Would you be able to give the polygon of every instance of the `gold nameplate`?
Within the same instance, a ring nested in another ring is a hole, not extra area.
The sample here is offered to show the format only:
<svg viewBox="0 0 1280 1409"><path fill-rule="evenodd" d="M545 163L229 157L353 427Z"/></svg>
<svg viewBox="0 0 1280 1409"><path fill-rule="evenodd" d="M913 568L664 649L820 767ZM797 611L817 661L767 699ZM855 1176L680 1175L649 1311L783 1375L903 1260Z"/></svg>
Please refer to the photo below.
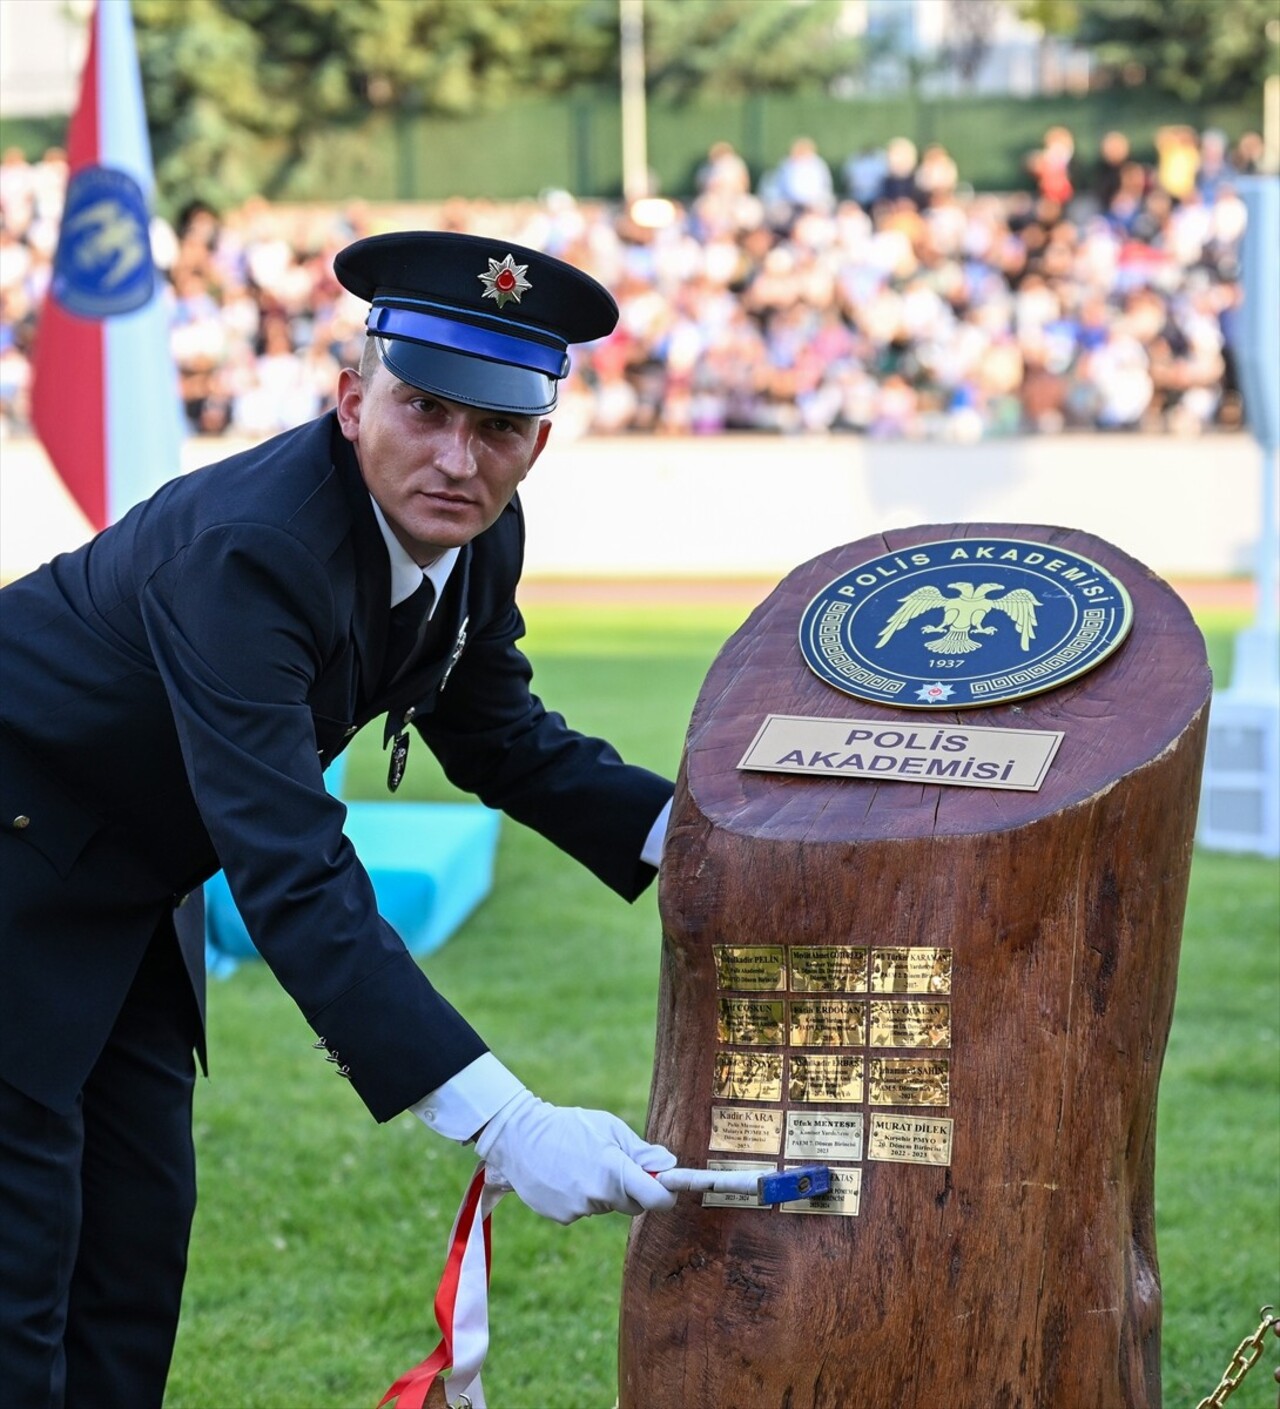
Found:
<svg viewBox="0 0 1280 1409"><path fill-rule="evenodd" d="M784 1153L786 1159L804 1162L827 1163L834 1161L857 1162L863 1158L864 1118L862 1112L815 1112L791 1110L786 1113L786 1141Z"/></svg>
<svg viewBox="0 0 1280 1409"><path fill-rule="evenodd" d="M713 1095L720 1099L780 1101L782 1097L782 1054L771 1052L731 1052L717 1052L715 1059Z"/></svg>
<svg viewBox="0 0 1280 1409"><path fill-rule="evenodd" d="M950 1061L946 1058L874 1058L870 1058L869 1099L871 1105L910 1105L949 1106L949 1081Z"/></svg>
<svg viewBox="0 0 1280 1409"><path fill-rule="evenodd" d="M926 947L887 947L872 949L870 963L870 989L872 993L904 993L951 994L952 950L948 948Z"/></svg>
<svg viewBox="0 0 1280 1409"><path fill-rule="evenodd" d="M947 724L939 725L884 721L768 715L737 768L835 778L857 778L1030 791L1039 791L1064 734L1058 731Z"/></svg>
<svg viewBox="0 0 1280 1409"><path fill-rule="evenodd" d="M864 1057L810 1053L796 1053L790 1058L789 1099L799 1102L861 1103L864 1091Z"/></svg>
<svg viewBox="0 0 1280 1409"><path fill-rule="evenodd" d="M870 1004L870 1046L896 1048L949 1048L951 1044L950 1003L914 1000L900 1001L872 1000Z"/></svg>
<svg viewBox="0 0 1280 1409"><path fill-rule="evenodd" d="M777 1155L781 1146L783 1123L783 1112L775 1110L764 1110L730 1107L712 1107L709 1149L739 1153Z"/></svg>
<svg viewBox="0 0 1280 1409"><path fill-rule="evenodd" d="M763 1212L769 1212L772 1208L760 1205L757 1194L707 1192L702 1195L702 1207L725 1207L748 1208ZM773 1174L777 1172L775 1164L728 1160L709 1160L706 1166L707 1170L752 1170L764 1174Z"/></svg>
<svg viewBox="0 0 1280 1409"><path fill-rule="evenodd" d="M854 993L867 991L868 952L866 948L841 945L793 946L788 951L792 992Z"/></svg>
<svg viewBox="0 0 1280 1409"><path fill-rule="evenodd" d="M854 1047L866 1045L866 1004L860 1000L830 999L793 999L789 1005L789 1041L792 1046Z"/></svg>
<svg viewBox="0 0 1280 1409"><path fill-rule="evenodd" d="M860 1169L834 1169L830 1170L831 1188L827 1193L813 1198L790 1201L779 1206L782 1212L800 1214L821 1214L851 1217L859 1215L862 1173Z"/></svg>
<svg viewBox="0 0 1280 1409"><path fill-rule="evenodd" d="M901 1116L873 1113L871 1117L868 1158L879 1161L946 1166L951 1164L953 1120L949 1118L938 1118L919 1116Z"/></svg>
<svg viewBox="0 0 1280 1409"><path fill-rule="evenodd" d="M786 989L786 969L783 945L755 946L713 945L718 987L723 990L754 991L781 991Z"/></svg>
<svg viewBox="0 0 1280 1409"><path fill-rule="evenodd" d="M764 1046L782 1046L784 1038L784 1004L782 1000L763 1000L732 998L720 998L718 1004L717 1039L722 1043Z"/></svg>

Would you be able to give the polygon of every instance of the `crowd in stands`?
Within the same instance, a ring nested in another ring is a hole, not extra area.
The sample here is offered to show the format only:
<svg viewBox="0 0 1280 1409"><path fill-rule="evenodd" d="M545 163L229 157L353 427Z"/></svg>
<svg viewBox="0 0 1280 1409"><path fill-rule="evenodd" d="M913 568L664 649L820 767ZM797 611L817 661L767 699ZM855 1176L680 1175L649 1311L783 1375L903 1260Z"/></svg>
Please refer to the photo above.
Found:
<svg viewBox="0 0 1280 1409"><path fill-rule="evenodd" d="M1232 182L1259 167L1262 143L1251 133L1232 147L1220 133L1170 127L1160 133L1154 162L1136 161L1123 134L1109 132L1092 158L1082 158L1069 131L1055 127L1027 160L1027 190L1001 194L970 191L943 145L918 150L904 137L854 153L835 170L804 136L757 182L727 141L711 147L688 202L655 198L626 206L553 192L526 203L455 201L427 209L295 208L254 200L224 213L193 201L173 224L155 220L152 243L170 307L172 347L189 425L196 434L262 436L302 422L332 404L338 369L357 360L365 309L333 279L332 255L355 236L413 224L470 231L546 250L584 267L612 289L622 313L614 334L578 352L561 397L558 433L846 432L973 441L986 436L1071 429L1199 431L1240 422L1228 341L1246 210ZM27 431L30 358L54 252L66 174L65 154L54 149L32 164L17 150L0 157L0 434Z"/></svg>

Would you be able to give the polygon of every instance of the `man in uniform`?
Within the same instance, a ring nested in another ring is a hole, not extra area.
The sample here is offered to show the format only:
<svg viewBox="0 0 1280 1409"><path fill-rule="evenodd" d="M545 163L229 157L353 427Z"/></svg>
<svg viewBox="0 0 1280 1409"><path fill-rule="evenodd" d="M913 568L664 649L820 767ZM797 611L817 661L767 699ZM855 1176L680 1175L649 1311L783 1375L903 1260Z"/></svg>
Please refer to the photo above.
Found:
<svg viewBox="0 0 1280 1409"><path fill-rule="evenodd" d="M672 790L669 781L623 762L606 742L575 733L532 694L515 596L524 530L516 490L544 447L569 344L607 335L618 315L608 292L572 266L520 247L468 236L417 232L358 240L335 260L340 282L372 305L361 368L342 371L335 412L170 484L80 550L60 557L0 592L0 1366L13 1409L159 1407L175 1334L195 1187L190 1121L195 1051L203 1057L203 881L221 867L258 948L317 1034L317 1044L380 1122L409 1109L445 1138L475 1142L491 1171L540 1213L564 1223L588 1213L669 1207L674 1199L650 1175L675 1163L609 1113L555 1108L532 1095L436 991L377 910L369 879L343 833L344 807L324 789L322 771L362 726L385 715L390 787L399 785L414 729L456 784L538 830L630 900L653 879Z"/></svg>

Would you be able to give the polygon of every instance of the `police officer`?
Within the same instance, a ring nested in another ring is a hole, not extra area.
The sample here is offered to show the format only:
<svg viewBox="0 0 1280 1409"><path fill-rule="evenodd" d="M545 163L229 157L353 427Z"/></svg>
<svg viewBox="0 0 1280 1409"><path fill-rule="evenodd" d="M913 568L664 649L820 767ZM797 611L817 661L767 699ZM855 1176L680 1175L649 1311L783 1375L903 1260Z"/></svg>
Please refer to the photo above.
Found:
<svg viewBox="0 0 1280 1409"><path fill-rule="evenodd" d="M409 1109L443 1137L475 1143L492 1171L537 1211L562 1223L590 1213L669 1207L673 1199L650 1175L675 1163L608 1113L558 1108L535 1097L435 989L377 910L369 879L343 833L343 806L324 789L322 771L362 726L383 718L391 787L398 785L416 732L454 783L545 835L629 900L653 879L672 791L669 781L623 762L606 742L574 732L532 694L516 597L525 532L516 490L544 448L569 345L608 334L618 311L604 288L568 264L499 240L417 231L361 239L336 257L337 278L371 305L361 367L341 372L336 410L258 447L171 482L80 550L61 556L0 592L0 1365L14 1409L90 1404L99 1409L159 1406L175 1334L195 1188L190 1116L196 1054L203 1062L203 881L221 867L258 949L317 1033L317 1044L380 1122Z"/></svg>

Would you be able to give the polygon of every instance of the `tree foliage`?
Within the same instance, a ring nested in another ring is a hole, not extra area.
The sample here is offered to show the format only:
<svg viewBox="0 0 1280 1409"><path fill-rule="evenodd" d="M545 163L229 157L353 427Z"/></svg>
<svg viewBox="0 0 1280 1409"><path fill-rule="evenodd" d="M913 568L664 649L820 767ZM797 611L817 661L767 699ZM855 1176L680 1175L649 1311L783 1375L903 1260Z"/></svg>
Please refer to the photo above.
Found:
<svg viewBox="0 0 1280 1409"><path fill-rule="evenodd" d="M698 96L736 96L746 92L785 91L821 86L847 74L857 63L861 49L857 41L840 32L841 0L647 0L645 8L645 46L649 88L655 93L681 101Z"/></svg>
<svg viewBox="0 0 1280 1409"><path fill-rule="evenodd" d="M316 132L333 125L359 124L378 108L460 114L505 102L523 91L556 92L579 80L595 78L617 61L613 15L596 0L134 0L135 23L159 183L172 189L197 187L216 200L242 197L248 173L239 157L247 140L257 153L274 152L272 168L258 177L269 196Z"/></svg>
<svg viewBox="0 0 1280 1409"><path fill-rule="evenodd" d="M1042 24L1048 32L1070 37L1093 52L1102 69L1121 75L1140 73L1144 80L1190 103L1238 98L1242 92L1260 92L1266 75L1275 72L1280 40L1276 0L1023 0L1019 8L1026 17Z"/></svg>
<svg viewBox="0 0 1280 1409"><path fill-rule="evenodd" d="M215 203L241 199L255 189L273 196L317 132L364 122L374 110L461 115L502 105L525 93L552 94L579 83L617 82L619 51L617 0L132 0L159 184L163 190L196 190ZM649 90L679 99L803 87L848 71L856 47L838 34L839 0L645 0L645 27Z"/></svg>

